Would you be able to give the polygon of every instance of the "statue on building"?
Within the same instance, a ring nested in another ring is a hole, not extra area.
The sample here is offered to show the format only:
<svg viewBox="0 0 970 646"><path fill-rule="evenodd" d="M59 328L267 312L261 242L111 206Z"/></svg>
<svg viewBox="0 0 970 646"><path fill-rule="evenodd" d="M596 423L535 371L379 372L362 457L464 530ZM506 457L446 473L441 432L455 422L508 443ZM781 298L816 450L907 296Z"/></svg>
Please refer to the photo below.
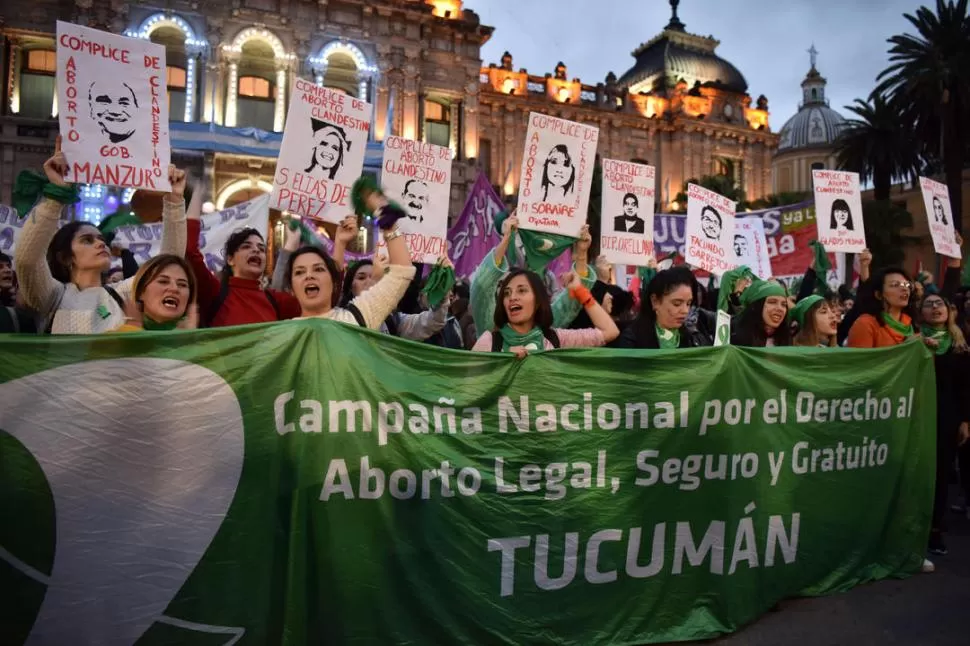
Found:
<svg viewBox="0 0 970 646"><path fill-rule="evenodd" d="M555 67L555 79L560 80L567 80L567 68L561 60Z"/></svg>
<svg viewBox="0 0 970 646"><path fill-rule="evenodd" d="M756 102L756 106L758 110L768 111L769 106L768 105L768 100L766 96L762 94L758 97Z"/></svg>
<svg viewBox="0 0 970 646"><path fill-rule="evenodd" d="M503 70L512 71L513 67L513 58L509 51L505 51L501 58L501 67Z"/></svg>

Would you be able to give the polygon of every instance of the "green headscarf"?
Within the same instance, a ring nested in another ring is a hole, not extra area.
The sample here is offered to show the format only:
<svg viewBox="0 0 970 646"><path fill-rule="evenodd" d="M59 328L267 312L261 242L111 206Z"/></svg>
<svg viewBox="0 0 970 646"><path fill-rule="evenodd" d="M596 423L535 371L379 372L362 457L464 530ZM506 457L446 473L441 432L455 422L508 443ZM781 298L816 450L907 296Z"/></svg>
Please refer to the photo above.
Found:
<svg viewBox="0 0 970 646"><path fill-rule="evenodd" d="M722 275L717 304L718 310L724 311L728 311L729 299L735 288L738 281L742 279L757 280L749 267L743 265L734 269L727 271ZM748 290L752 289L749 285Z"/></svg>
<svg viewBox="0 0 970 646"><path fill-rule="evenodd" d="M741 294L741 303L744 308L758 301L772 296L786 298L788 295L786 289L780 283L770 280L768 281L757 279Z"/></svg>
<svg viewBox="0 0 970 646"><path fill-rule="evenodd" d="M577 241L577 238L560 235L521 229L512 231L506 257L510 266L517 266L516 237L521 236L525 256L524 261L527 268L541 275L549 264ZM503 222L509 217L508 211L501 211L495 215L493 222L497 231L501 231Z"/></svg>
<svg viewBox="0 0 970 646"><path fill-rule="evenodd" d="M822 296L816 295L811 295L797 302L791 311L791 318L797 323L800 330L804 328L804 320L807 313L813 306L822 301L825 300Z"/></svg>

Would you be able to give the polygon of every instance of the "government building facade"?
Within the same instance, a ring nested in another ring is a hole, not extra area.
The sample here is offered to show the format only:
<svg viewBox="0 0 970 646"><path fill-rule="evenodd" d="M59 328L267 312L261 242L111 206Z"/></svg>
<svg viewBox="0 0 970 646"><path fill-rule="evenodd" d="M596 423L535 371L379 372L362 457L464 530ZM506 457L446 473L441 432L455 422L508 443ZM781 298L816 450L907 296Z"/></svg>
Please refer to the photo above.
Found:
<svg viewBox="0 0 970 646"><path fill-rule="evenodd" d="M657 167L657 210L677 209L674 199L687 179L714 174L730 175L752 200L772 192L771 162L780 140L770 130L767 98L752 99L742 72L716 55L717 39L690 34L677 15L676 0L669 24L633 52L634 63L627 71L592 84L570 77L563 62L544 75L515 69L511 53L483 68L480 50L494 33L463 0L170 0L163 5L114 0L33 0L0 17L0 68L5 76L0 95L0 202L9 205L14 179L22 169L38 169L50 154L58 128L55 83L55 22L64 20L159 43L166 48L168 105L174 162L207 179L209 209L225 208L269 191L282 136L289 94L297 77L370 101L375 109L364 169L379 172L383 140L389 133L451 147L453 155L452 218L457 217L468 189L482 171L505 196L516 194L529 112L539 112L599 127L601 157L646 162ZM140 196L104 186L84 185L75 217L94 222ZM135 210L148 222L155 218L150 205Z"/></svg>

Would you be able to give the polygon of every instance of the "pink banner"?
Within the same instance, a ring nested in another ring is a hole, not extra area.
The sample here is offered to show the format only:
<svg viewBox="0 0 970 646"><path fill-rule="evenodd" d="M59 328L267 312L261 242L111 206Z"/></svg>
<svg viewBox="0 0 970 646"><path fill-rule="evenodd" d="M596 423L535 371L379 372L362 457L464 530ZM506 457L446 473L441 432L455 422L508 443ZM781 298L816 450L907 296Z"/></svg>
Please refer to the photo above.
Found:
<svg viewBox="0 0 970 646"><path fill-rule="evenodd" d="M470 277L487 253L499 243L501 236L494 226L494 216L506 208L501 198L492 187L484 173L480 173L472 187L459 218L448 233L450 255L455 267L456 275L460 278ZM557 276L569 270L571 266L571 253L567 251L549 265L549 269Z"/></svg>

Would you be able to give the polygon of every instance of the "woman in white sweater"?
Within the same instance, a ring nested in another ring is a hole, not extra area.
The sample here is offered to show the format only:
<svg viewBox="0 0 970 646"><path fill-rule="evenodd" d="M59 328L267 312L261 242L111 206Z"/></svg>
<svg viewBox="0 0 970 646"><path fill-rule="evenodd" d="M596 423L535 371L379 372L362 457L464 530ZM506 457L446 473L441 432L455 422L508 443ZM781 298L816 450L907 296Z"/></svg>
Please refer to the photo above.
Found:
<svg viewBox="0 0 970 646"><path fill-rule="evenodd" d="M389 265L387 274L373 286L360 294L345 307L338 307L341 287L340 271L335 261L324 250L311 246L305 246L293 252L289 259L286 275L292 291L302 307L301 318L325 318L377 330L397 306L408 287L416 271L410 260L410 254L403 235L395 224L382 232L387 246ZM340 227L356 227L345 220Z"/></svg>
<svg viewBox="0 0 970 646"><path fill-rule="evenodd" d="M52 334L98 334L115 329L125 322L124 301L130 297L133 278L107 287L102 284L102 275L110 266L111 257L103 236L94 225L75 220L57 229L64 204L44 196L28 214L18 242L15 264L25 304L46 321ZM173 191L164 197L162 252L183 256L186 240L185 207L184 203L185 173L170 165L168 172ZM67 160L61 151L59 136L54 155L44 163L44 171L50 183L66 187Z"/></svg>

